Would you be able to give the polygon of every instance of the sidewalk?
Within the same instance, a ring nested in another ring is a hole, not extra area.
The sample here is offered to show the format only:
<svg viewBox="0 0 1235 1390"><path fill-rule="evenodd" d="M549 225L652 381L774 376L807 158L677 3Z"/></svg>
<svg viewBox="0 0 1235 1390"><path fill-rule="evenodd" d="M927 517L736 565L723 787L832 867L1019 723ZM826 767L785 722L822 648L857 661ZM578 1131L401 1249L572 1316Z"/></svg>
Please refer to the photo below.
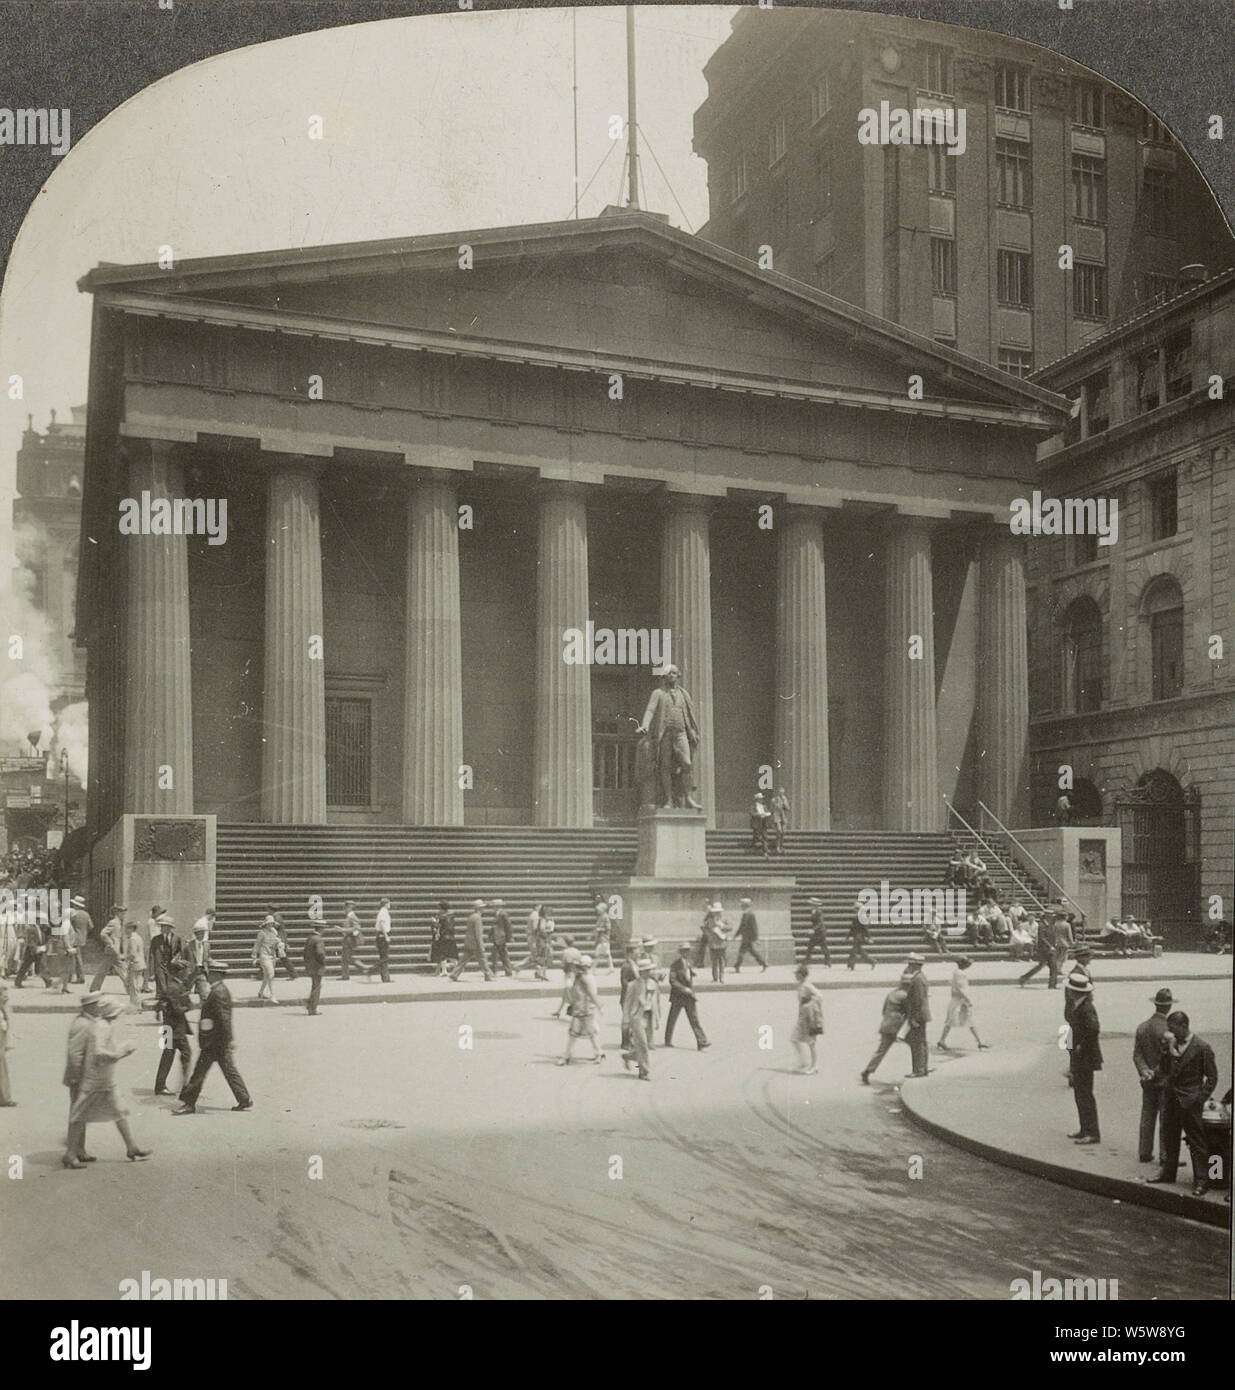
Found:
<svg viewBox="0 0 1235 1390"><path fill-rule="evenodd" d="M1137 1151L1141 1088L1121 1045L1131 1037L1103 1034L1102 1044L1121 1042L1107 1052L1109 1063L1096 1077L1095 1091L1104 1141L1096 1146L1077 1146L1065 1137L1076 1129L1077 1113L1066 1080L1067 1054L1056 1046L1037 1045L949 1059L932 1048L931 1065L939 1069L926 1078L906 1081L901 1088L902 1105L911 1120L930 1133L986 1159L1118 1202L1134 1203L1224 1228L1231 1222L1231 1207L1224 1202L1225 1190L1215 1188L1201 1199L1190 1195L1192 1177L1186 1144L1182 1144L1177 1184L1147 1186L1143 1180L1159 1171L1157 1163L1139 1163ZM1205 1033L1219 1060L1219 1096L1229 1084L1230 1034Z"/></svg>
<svg viewBox="0 0 1235 1390"><path fill-rule="evenodd" d="M473 968L457 983L427 974L396 974L390 983L355 975L346 983L331 974L323 981L323 1004L359 1003L552 998L561 994L561 972L554 970L548 983L534 981L529 972L512 979L502 977L488 982ZM1162 957L1096 960L1092 969L1098 983L1143 980L1168 982L1231 978L1233 957L1192 953L1170 953ZM842 962L826 969L816 958L811 967L811 981L822 990L853 989L889 990L901 976L903 961L847 970ZM701 994L714 991L793 990L795 982L791 965L771 965L766 972L748 964L739 975L727 969L724 985L712 984L707 968L697 971L696 984ZM73 986L69 996L45 988L40 980L28 978L19 992L9 980L9 1008L13 1013L75 1012L85 985ZM969 972L971 987L1013 983L1028 967L1022 962L986 961L975 964ZM256 969L229 971L228 984L236 1007L263 1007L256 998L259 982ZM308 990L307 979L298 971L294 983L279 975L274 984L280 1007L303 1007ZM931 957L924 968L933 987L947 986L954 966L949 958ZM617 969L595 974L600 995L618 995ZM110 975L102 987L105 993L124 996L119 979ZM1046 991L1044 971L1027 988L1032 991ZM665 954L661 964L667 968L673 956ZM146 995L148 1009L154 996Z"/></svg>

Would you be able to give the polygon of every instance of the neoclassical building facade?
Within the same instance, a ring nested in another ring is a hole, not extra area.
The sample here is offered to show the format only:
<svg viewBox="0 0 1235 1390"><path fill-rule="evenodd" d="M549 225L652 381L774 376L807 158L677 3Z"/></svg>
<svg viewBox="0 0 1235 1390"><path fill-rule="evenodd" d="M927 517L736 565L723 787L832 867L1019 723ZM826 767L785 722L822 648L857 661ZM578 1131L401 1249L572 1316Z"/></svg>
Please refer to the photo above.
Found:
<svg viewBox="0 0 1235 1390"><path fill-rule="evenodd" d="M1012 826L1028 818L1028 714L1024 542L1009 533L1009 503L1032 485L1036 447L1065 420L1063 399L677 230L653 214L616 210L598 219L140 267L98 267L81 282L95 302L77 636L87 645L91 730L90 823L99 837L124 813L200 814L237 822L592 825L633 820L632 733L655 679L649 667L573 664L563 660L563 633L586 626L667 630L702 727L699 790L715 824L743 824L762 768L788 789L799 827L941 830L949 798L964 806L981 797ZM120 504L143 495L228 502L225 543L200 535L120 535Z"/></svg>

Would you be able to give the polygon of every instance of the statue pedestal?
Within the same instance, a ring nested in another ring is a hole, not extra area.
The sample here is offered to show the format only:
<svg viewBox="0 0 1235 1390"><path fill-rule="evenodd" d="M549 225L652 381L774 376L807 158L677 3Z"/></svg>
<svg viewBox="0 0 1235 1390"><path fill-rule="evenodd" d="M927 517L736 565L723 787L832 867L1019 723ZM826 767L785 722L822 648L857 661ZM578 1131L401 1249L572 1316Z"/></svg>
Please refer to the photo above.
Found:
<svg viewBox="0 0 1235 1390"><path fill-rule="evenodd" d="M615 943L624 946L632 937L653 938L662 941L693 941L698 938L707 904L720 900L730 930L735 931L740 915L739 898L749 897L759 921L761 942L791 937L790 907L796 881L793 877L710 876L706 856L706 813L702 811L643 807L638 815L639 849L633 876L612 884L610 891L622 897L622 913ZM737 948L730 946L731 960Z"/></svg>
<svg viewBox="0 0 1235 1390"><path fill-rule="evenodd" d="M639 841L635 872L637 877L664 878L705 879L709 876L706 853L706 812L689 809L669 809L642 807L638 814Z"/></svg>

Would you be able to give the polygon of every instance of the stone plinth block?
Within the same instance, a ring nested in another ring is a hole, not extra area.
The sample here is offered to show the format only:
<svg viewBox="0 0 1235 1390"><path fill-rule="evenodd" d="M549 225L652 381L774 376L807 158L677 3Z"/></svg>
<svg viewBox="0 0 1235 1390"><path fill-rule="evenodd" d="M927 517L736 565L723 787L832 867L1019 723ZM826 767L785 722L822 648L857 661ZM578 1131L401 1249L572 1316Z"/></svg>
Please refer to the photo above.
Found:
<svg viewBox="0 0 1235 1390"><path fill-rule="evenodd" d="M152 904L158 902L172 915L180 939L191 939L193 922L215 901L216 873L216 817L212 815L190 816L137 816L126 814L96 843L91 855L92 872L89 908L97 924L105 921L112 902L124 902L128 908L126 916L143 922Z"/></svg>
<svg viewBox="0 0 1235 1390"><path fill-rule="evenodd" d="M643 807L638 814L639 845L635 869L636 877L704 880L708 877L706 850L706 812L689 809L670 809Z"/></svg>
<svg viewBox="0 0 1235 1390"><path fill-rule="evenodd" d="M1055 826L1013 830L1013 834L1031 858L1018 854L1027 872L1042 880L1046 870L1084 913L1088 931L1097 932L1112 915L1117 919L1122 915L1122 831L1115 827L1089 826Z"/></svg>

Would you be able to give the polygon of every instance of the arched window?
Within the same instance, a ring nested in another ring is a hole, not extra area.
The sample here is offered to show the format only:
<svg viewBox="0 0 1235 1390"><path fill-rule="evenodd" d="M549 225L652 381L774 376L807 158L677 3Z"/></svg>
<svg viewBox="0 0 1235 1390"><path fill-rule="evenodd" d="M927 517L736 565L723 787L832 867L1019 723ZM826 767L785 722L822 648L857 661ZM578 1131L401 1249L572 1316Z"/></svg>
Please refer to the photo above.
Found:
<svg viewBox="0 0 1235 1390"><path fill-rule="evenodd" d="M1148 624L1151 659L1151 697L1155 702L1181 696L1184 688L1183 640L1184 636L1183 599L1179 584L1171 575L1161 575L1151 582L1146 591L1141 606L1142 619Z"/></svg>
<svg viewBox="0 0 1235 1390"><path fill-rule="evenodd" d="M1095 600L1083 595L1068 606L1063 619L1062 655L1063 706L1065 712L1084 712L1100 709L1103 700L1102 629L1101 615Z"/></svg>
<svg viewBox="0 0 1235 1390"><path fill-rule="evenodd" d="M1103 802L1101 793L1096 785L1088 778L1077 778L1069 794L1073 820L1101 821L1103 814Z"/></svg>

